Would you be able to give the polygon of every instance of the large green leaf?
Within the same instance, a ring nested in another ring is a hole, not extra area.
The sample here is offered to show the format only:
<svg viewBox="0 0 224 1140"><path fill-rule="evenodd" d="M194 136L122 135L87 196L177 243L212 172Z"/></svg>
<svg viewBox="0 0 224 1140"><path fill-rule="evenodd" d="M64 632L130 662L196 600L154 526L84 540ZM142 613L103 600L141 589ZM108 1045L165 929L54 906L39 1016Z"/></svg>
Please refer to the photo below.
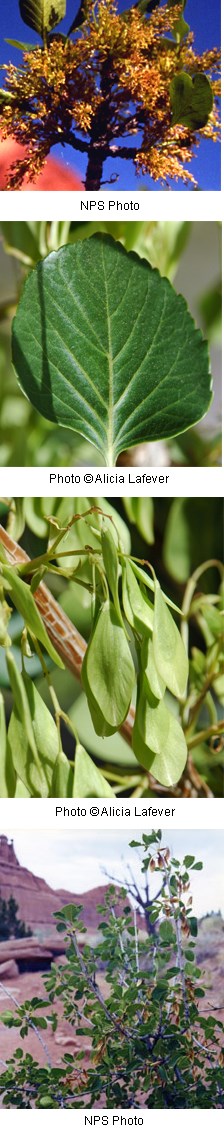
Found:
<svg viewBox="0 0 224 1140"><path fill-rule="evenodd" d="M33 29L43 37L44 33L50 31L64 18L66 11L66 0L19 0L20 13L24 23Z"/></svg>
<svg viewBox="0 0 224 1140"><path fill-rule="evenodd" d="M170 96L172 111L172 125L180 123L192 130L200 130L206 125L213 106L213 95L211 85L206 75L202 73L198 73L192 78L185 71L177 73L174 77L170 86Z"/></svg>
<svg viewBox="0 0 224 1140"><path fill-rule="evenodd" d="M171 284L145 261L130 253L105 234L97 234L85 241L61 248L36 266L27 279L13 325L13 360L22 389L40 413L50 420L79 432L101 451L107 464L112 465L123 450L145 440L155 440L176 435L198 421L207 411L211 398L211 380L209 369L207 346L189 314L185 300L176 294Z"/></svg>

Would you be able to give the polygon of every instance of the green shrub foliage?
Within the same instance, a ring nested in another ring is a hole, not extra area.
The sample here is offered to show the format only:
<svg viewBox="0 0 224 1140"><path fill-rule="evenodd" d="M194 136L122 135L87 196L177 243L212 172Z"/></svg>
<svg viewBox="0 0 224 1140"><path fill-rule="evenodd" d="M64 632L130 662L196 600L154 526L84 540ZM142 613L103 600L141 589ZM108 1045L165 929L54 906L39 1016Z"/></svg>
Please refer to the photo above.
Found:
<svg viewBox="0 0 224 1140"><path fill-rule="evenodd" d="M57 914L58 929L65 937L66 962L58 966L54 965L45 980L46 999L34 998L23 1005L3 1012L0 1019L7 1029L18 1027L22 1038L29 1036L29 1053L18 1047L0 1077L0 1087L4 1105L16 1108L84 1108L99 1104L111 1108L157 1108L166 1109L221 1108L223 1101L223 1074L220 1038L222 1023L208 1011L208 1003L201 973L195 961L195 945L197 933L197 920L192 914L190 875L202 869L202 864L189 855L180 863L163 844L161 831L143 835L141 842L133 840L131 846L140 848L142 855L142 871L148 876L148 890L143 902L143 893L139 890L147 931L144 942L139 934L136 913L129 905L126 888L119 891L112 884L108 887L104 906L99 907L98 945L94 950L86 944L81 907L68 904ZM62 1015L80 1038L80 1049L75 1056L67 1051L58 1065L54 1067L44 1041L44 1029L49 1025L55 1030L58 1024L53 1002L58 998L62 1004ZM37 1033L45 1051L44 1063L40 1065L32 1057L33 1032ZM82 1036L90 1038L91 1052L87 1067L82 1046ZM101 986L103 970L107 986Z"/></svg>

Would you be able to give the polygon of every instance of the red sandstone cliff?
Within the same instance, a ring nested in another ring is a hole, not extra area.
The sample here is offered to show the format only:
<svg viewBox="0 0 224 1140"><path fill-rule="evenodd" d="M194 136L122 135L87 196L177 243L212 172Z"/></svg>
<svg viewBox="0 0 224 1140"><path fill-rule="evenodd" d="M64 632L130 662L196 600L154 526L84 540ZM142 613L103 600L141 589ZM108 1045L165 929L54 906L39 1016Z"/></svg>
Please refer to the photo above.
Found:
<svg viewBox="0 0 224 1140"><path fill-rule="evenodd" d="M61 191L66 190L82 190L83 188L81 180L72 169L56 159L49 157L40 175L32 182L24 180L21 190L35 191L44 190L53 191L57 190ZM0 189L3 190L6 188L9 170L18 159L24 158L25 149L11 138L4 141L0 141Z"/></svg>
<svg viewBox="0 0 224 1140"><path fill-rule="evenodd" d="M64 889L54 890L41 878L35 875L20 864L15 852L13 842L3 835L0 838L0 896L7 900L12 893L18 905L18 917L31 927L34 933L46 936L55 930L56 920L53 913L69 902L84 906L82 915L84 923L89 931L96 929L99 918L96 911L97 906L104 902L106 886L98 887L82 894L74 894Z"/></svg>

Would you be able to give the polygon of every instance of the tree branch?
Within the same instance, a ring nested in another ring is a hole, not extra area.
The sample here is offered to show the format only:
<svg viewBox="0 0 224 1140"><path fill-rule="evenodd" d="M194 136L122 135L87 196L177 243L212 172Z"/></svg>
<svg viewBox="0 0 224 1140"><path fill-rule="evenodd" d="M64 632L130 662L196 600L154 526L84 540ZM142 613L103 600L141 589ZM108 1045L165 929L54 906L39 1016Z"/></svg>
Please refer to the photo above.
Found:
<svg viewBox="0 0 224 1140"><path fill-rule="evenodd" d="M63 142L68 144L75 150L84 153L88 154L89 148L89 144L83 140L79 139L74 133L72 130L63 133Z"/></svg>

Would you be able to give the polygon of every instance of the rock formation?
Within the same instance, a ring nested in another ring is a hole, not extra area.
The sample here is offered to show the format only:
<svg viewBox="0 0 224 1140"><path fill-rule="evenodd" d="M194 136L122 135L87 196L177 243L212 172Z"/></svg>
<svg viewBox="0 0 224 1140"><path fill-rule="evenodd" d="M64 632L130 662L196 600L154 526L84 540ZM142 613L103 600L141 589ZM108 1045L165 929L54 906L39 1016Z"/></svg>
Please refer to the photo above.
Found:
<svg viewBox="0 0 224 1140"><path fill-rule="evenodd" d="M18 917L31 927L34 934L39 939L45 939L55 933L56 921L54 913L68 903L81 904L83 908L82 917L85 925L90 933L96 930L99 918L96 908L104 903L106 887L104 886L95 888L83 894L74 894L64 889L54 890L47 884L45 880L35 875L20 864L15 852L13 841L1 834L0 839L0 896L7 900L12 894L18 905Z"/></svg>
<svg viewBox="0 0 224 1140"><path fill-rule="evenodd" d="M33 182L24 179L21 190L37 191L41 190L45 191L82 190L83 186L81 180L74 169L60 161L49 156L42 171ZM0 139L0 189L5 190L8 178L9 170L18 159L24 158L25 152L25 148L10 137L4 141Z"/></svg>

